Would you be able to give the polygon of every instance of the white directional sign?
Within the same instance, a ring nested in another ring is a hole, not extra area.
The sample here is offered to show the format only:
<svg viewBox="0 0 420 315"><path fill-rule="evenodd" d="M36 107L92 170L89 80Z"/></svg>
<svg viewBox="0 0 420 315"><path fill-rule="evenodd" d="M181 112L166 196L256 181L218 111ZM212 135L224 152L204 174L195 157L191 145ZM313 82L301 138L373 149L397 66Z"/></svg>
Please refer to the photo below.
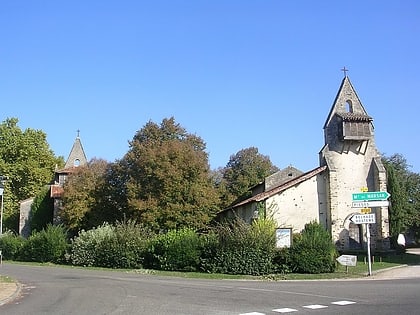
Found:
<svg viewBox="0 0 420 315"><path fill-rule="evenodd" d="M379 201L353 201L352 204L352 208L364 208L381 207L385 207L389 206L389 201L387 200L383 200Z"/></svg>
<svg viewBox="0 0 420 315"><path fill-rule="evenodd" d="M356 266L357 260L357 256L353 255L341 255L336 259L341 265L346 266Z"/></svg>
<svg viewBox="0 0 420 315"><path fill-rule="evenodd" d="M355 224L367 224L376 223L376 217L374 213L369 213L371 214L356 214L351 217L350 220L352 222Z"/></svg>

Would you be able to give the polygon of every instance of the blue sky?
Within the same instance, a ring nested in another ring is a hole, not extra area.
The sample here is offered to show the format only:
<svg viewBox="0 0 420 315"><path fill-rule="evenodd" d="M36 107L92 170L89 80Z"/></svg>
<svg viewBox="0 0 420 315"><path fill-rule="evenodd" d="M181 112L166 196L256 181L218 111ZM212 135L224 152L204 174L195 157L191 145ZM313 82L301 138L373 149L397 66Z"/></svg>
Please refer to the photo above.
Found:
<svg viewBox="0 0 420 315"><path fill-rule="evenodd" d="M211 169L227 165L230 156L242 149L254 146L280 168L292 165L304 171L318 167L318 153L324 144L323 127L343 77L342 66L349 69L348 75L369 115L374 119L376 142L380 151L386 155L399 153L405 156L413 171L420 172L419 141L420 132L418 91L420 87L420 1L248 1L244 0L138 1L12 1L2 0L0 6L0 120L17 117L21 128L42 129L47 135L47 140L55 154L67 157L79 129L82 142L88 158L102 158L111 162L122 157L128 150L128 141L150 120L157 123L172 116L189 132L199 135L206 143Z"/></svg>

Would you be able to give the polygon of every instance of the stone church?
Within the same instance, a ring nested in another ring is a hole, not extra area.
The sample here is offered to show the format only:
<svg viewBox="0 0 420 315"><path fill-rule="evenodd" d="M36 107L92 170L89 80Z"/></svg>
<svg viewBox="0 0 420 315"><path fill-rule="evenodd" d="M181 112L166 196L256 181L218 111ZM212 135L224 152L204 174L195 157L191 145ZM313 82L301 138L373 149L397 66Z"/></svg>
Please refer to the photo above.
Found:
<svg viewBox="0 0 420 315"><path fill-rule="evenodd" d="M375 223L369 224L356 224L351 220L353 215L361 213L361 209L353 208L352 195L363 191L375 192L377 191L386 192L387 187L386 172L381 160L381 155L375 144L373 121L362 104L346 72L335 99L323 126L325 142L319 153L319 166L307 172L302 172L290 166L268 177L261 183L252 188L252 196L219 213L220 218L230 218L238 216L248 222L262 217L272 217L277 224L279 232L289 234L290 240L292 233L301 232L306 224L312 221L316 221L323 225L331 234L336 245L339 250L362 249L366 247L366 229L370 228L371 246L376 249L389 249L389 235L388 206L373 207L363 210L374 215ZM277 239L285 236L278 233Z"/></svg>
<svg viewBox="0 0 420 315"><path fill-rule="evenodd" d="M77 136L65 164L64 169L56 170L55 175L54 183L50 187L50 197L54 200L53 223L56 224L60 223L59 211L61 206L61 199L63 191L63 187L65 182L69 175L75 171L77 167L86 165L88 163L78 132Z"/></svg>
<svg viewBox="0 0 420 315"><path fill-rule="evenodd" d="M54 180L50 187L50 196L53 200L54 207L53 212L53 224L59 224L60 222L59 212L61 205L61 199L63 191L63 186L68 176L75 171L77 167L86 165L88 163L79 135L79 130L69 155L66 161L64 168L56 170ZM19 234L24 237L28 237L31 233L30 227L31 209L34 199L35 198L29 198L20 202Z"/></svg>

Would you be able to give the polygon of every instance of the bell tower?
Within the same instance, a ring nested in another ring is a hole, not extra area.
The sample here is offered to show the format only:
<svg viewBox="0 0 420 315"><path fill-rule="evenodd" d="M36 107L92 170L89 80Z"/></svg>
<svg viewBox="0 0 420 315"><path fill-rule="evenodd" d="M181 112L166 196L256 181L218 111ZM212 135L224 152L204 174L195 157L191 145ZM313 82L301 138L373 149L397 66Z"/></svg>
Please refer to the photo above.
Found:
<svg viewBox="0 0 420 315"><path fill-rule="evenodd" d="M347 75L348 70L344 68L344 77L328 116L324 125L324 145L320 153L320 166L327 165L328 169L326 178L327 206L326 226L330 227L332 236L336 241L338 249L363 249L366 245L364 225L355 225L349 220L354 213L360 213L360 209L352 208L352 193L356 193L366 188L370 191L386 191L386 171L382 163L380 154L375 144L373 118L369 116L361 102ZM370 210L376 217L376 223L371 225L370 230L372 237L372 246L378 248L389 248L389 240L388 207L377 207Z"/></svg>

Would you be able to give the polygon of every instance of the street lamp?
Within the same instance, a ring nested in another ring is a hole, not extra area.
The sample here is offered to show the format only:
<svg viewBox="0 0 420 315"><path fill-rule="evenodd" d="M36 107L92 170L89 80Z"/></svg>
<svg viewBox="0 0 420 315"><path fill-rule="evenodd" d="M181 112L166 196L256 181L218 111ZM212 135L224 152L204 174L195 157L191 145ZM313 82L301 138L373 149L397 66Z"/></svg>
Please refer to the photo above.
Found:
<svg viewBox="0 0 420 315"><path fill-rule="evenodd" d="M4 193L4 184L7 179L7 177L5 176L0 176L0 189L1 201L0 218L0 237L3 233L3 215L4 201L3 197Z"/></svg>

